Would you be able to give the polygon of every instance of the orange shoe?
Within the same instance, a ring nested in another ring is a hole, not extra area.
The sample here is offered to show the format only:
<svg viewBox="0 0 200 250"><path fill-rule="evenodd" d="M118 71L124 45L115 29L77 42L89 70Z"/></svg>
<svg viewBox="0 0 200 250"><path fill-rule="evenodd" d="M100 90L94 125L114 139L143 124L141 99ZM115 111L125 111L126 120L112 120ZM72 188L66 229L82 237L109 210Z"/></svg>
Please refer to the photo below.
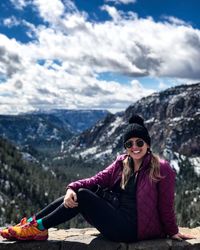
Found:
<svg viewBox="0 0 200 250"><path fill-rule="evenodd" d="M37 224L36 220L32 220L34 221L29 222L24 225L23 225L20 227L10 227L8 230L9 232L15 239L20 240L47 240L48 238L48 230L40 230L37 228Z"/></svg>
<svg viewBox="0 0 200 250"><path fill-rule="evenodd" d="M15 239L9 232L8 228L6 228L0 231L0 235L4 238L10 240L15 240ZM19 222L16 226L15 224L15 227L19 227L27 223L27 218L25 217L21 219L20 224Z"/></svg>

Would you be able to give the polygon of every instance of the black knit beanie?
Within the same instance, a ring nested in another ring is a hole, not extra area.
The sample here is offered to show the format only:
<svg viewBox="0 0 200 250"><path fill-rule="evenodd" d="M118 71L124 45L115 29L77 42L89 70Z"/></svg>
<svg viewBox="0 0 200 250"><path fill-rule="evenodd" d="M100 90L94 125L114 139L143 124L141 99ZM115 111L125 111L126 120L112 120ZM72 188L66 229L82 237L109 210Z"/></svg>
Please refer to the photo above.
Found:
<svg viewBox="0 0 200 250"><path fill-rule="evenodd" d="M133 115L129 120L129 124L126 128L124 132L123 139L124 144L127 140L128 140L133 137L137 137L143 139L150 147L151 145L151 139L148 132L147 128L144 126L144 122L143 118L137 115Z"/></svg>

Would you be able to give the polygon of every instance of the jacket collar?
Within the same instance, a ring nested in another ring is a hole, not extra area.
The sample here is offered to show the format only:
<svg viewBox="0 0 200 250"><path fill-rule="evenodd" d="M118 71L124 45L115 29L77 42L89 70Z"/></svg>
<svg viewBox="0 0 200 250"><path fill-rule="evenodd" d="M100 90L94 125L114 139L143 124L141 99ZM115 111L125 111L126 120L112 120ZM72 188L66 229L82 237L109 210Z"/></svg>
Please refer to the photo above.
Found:
<svg viewBox="0 0 200 250"><path fill-rule="evenodd" d="M144 157L143 161L141 165L140 170L146 170L150 167L151 159L152 158L151 153L146 153L146 155Z"/></svg>

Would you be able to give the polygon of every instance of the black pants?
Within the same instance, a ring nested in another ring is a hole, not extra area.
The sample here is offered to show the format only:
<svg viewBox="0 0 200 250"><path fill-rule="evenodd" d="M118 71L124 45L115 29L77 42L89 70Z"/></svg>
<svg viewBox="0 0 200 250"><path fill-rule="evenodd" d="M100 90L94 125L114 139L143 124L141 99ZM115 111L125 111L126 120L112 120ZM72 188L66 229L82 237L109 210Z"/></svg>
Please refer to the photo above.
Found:
<svg viewBox="0 0 200 250"><path fill-rule="evenodd" d="M69 220L74 217L79 213L81 213L85 219L89 222L96 228L107 238L112 241L125 242L131 242L136 241L136 231L129 221L126 220L119 210L115 208L109 203L95 194L91 191L87 189L80 188L77 193L78 207L72 208L65 208L63 202L64 196L59 198L50 204L38 213L36 215L36 219L42 219L43 225L46 229L56 226Z"/></svg>

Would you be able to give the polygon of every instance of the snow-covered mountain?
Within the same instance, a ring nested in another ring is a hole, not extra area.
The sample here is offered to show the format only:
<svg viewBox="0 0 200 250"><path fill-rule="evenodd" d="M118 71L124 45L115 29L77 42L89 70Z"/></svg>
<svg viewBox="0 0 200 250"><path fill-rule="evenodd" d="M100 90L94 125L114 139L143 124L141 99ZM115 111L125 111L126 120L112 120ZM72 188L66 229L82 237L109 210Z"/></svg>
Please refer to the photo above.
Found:
<svg viewBox="0 0 200 250"><path fill-rule="evenodd" d="M163 156L171 161L174 160L174 165L176 160L181 157L189 157L199 171L200 153L199 154L200 136L200 83L190 85L183 85L171 88L161 92L153 94L134 103L123 112L115 114L108 114L106 118L98 122L90 129L85 131L81 134L72 138L66 146L65 150L65 154L71 154L78 157L82 157L86 161L90 161L97 160L103 163L108 163L118 155L124 151L122 139L123 131L130 117L135 113L139 114L145 119L147 128L149 129L152 140L152 145L153 151Z"/></svg>

